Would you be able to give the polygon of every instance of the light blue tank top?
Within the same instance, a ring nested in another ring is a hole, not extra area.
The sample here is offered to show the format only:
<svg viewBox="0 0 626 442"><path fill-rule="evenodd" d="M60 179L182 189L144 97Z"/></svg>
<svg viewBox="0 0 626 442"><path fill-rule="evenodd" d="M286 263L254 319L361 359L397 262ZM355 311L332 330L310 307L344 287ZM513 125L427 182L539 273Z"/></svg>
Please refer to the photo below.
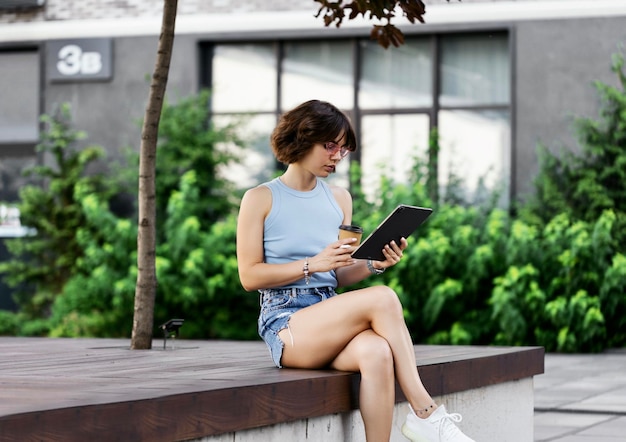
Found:
<svg viewBox="0 0 626 442"><path fill-rule="evenodd" d="M272 207L264 223L264 242L265 262L279 264L314 256L320 252L327 246L338 239L338 228L343 222L343 213L335 199L329 186L318 178L316 186L313 190L305 192L297 191L285 185L279 178L263 184L270 189L272 194ZM307 286L303 278L283 287L315 288L320 287L337 287L337 279L334 271L312 273L310 282Z"/></svg>

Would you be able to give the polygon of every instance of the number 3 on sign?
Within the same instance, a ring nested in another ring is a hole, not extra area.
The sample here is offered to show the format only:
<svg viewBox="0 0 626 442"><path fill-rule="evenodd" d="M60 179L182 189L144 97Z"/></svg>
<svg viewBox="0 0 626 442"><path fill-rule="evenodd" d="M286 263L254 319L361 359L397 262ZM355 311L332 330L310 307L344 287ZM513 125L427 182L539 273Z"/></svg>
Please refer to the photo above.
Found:
<svg viewBox="0 0 626 442"><path fill-rule="evenodd" d="M59 72L64 75L72 75L81 74L86 75L99 73L103 68L101 54L97 52L83 52L79 46L75 45L68 45L61 48L58 53L59 59L56 66Z"/></svg>

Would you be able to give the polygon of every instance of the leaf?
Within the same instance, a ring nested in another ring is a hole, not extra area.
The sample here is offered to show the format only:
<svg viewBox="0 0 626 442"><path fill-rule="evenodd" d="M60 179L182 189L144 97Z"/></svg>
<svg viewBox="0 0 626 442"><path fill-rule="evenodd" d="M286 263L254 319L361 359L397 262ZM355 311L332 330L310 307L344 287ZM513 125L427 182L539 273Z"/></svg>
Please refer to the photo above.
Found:
<svg viewBox="0 0 626 442"><path fill-rule="evenodd" d="M322 15L324 24L327 27L336 22L336 27L340 27L346 14L350 21L360 16L378 20L387 20L385 25L374 24L370 33L370 37L386 49L391 45L398 47L405 43L404 34L391 21L396 15L396 6L402 11L404 17L412 24L418 21L424 24L425 5L422 0L355 0L344 4L342 1L315 0L320 6L315 17Z"/></svg>

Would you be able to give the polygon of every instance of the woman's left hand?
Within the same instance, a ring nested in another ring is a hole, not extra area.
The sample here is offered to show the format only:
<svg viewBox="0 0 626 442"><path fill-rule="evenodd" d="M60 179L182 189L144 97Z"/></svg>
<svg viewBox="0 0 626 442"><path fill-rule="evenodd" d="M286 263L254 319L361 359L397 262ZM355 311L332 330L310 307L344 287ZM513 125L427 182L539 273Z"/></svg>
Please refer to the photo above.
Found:
<svg viewBox="0 0 626 442"><path fill-rule="evenodd" d="M374 262L375 268L384 269L393 266L399 262L403 255L403 250L408 246L408 242L405 238L401 238L399 246L394 240L383 248L383 254L386 258L385 261L378 261Z"/></svg>

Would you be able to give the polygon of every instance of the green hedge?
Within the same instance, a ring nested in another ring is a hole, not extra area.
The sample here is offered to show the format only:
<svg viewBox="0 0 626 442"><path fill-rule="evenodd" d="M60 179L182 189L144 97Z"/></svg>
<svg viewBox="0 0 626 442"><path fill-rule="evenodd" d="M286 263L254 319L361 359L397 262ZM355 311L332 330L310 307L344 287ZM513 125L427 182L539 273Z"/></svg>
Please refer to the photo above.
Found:
<svg viewBox="0 0 626 442"><path fill-rule="evenodd" d="M380 277L372 277L364 283L387 284L395 289L403 302L409 327L416 342L449 344L544 345L548 351L594 351L624 345L626 257L616 251L613 230L615 215L608 210L594 223L570 220L566 215L558 215L541 230L512 218L499 208L485 211L457 206L439 206L429 221L410 240L410 246L400 264ZM257 294L243 291L238 279L235 251L236 217L232 215L208 227L195 216L185 216L185 205L195 205L194 172L187 172L181 179L181 191L174 195L169 205L170 215L165 230L166 241L157 250L157 271L159 283L155 321L159 323L171 317L184 317L186 321L182 335L187 338L217 338L256 339ZM89 222L104 227L112 243L96 244L90 235L79 235L87 256L80 262L81 274L71 279L56 300L50 320L50 336L129 336L132 317L132 305L136 272L134 260L135 229L131 223L110 217L105 207L88 198L85 202ZM363 219L366 226L377 224L383 211L375 211ZM394 197L407 201L406 192L398 192ZM387 204L396 204L392 197Z"/></svg>

